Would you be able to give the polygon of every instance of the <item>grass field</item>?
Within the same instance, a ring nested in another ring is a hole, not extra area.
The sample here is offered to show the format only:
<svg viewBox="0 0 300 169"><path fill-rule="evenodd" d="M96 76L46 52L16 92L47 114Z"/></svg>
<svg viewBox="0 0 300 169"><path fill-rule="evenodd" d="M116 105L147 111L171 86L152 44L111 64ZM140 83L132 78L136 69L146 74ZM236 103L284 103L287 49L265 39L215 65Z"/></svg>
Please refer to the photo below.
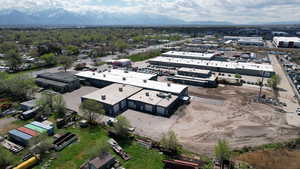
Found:
<svg viewBox="0 0 300 169"><path fill-rule="evenodd" d="M43 161L43 163L35 167L35 169L39 169L46 163L48 163L49 169L78 169L80 165L81 165L90 158L93 153L100 147L105 144L109 138L104 130L98 127L93 128L82 129L78 128L74 128L59 130L58 133L71 132L79 136L79 140L77 142L70 145L60 152L55 152L48 155L56 158L50 162L47 159ZM163 168L163 163L162 161L165 157L157 151L153 150L149 150L133 142L134 143L123 145L124 149L132 158L128 161L124 161L116 154L110 149L111 153L118 159L125 168L130 169L158 169Z"/></svg>
<svg viewBox="0 0 300 169"><path fill-rule="evenodd" d="M106 143L109 138L104 130L98 127L93 128L83 129L76 128L72 129L62 130L58 132L64 132L68 131L73 133L79 136L79 141L69 146L60 152L56 153L57 157L50 165L49 169L76 169L88 159L91 158L91 154L99 147L106 144ZM133 158L125 163L118 155L117 155L111 150L112 154L128 169L142 169L140 168L149 169L153 169L162 168L163 166L162 160L164 156L153 150L148 150L134 143L124 146L124 150Z"/></svg>

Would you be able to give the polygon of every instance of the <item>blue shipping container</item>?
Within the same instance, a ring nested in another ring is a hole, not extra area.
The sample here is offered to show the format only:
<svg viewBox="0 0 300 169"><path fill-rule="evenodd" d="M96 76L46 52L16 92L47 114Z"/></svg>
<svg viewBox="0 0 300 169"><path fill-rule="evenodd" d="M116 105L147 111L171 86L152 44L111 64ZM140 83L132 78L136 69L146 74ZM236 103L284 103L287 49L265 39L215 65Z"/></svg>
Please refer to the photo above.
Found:
<svg viewBox="0 0 300 169"><path fill-rule="evenodd" d="M16 141L24 145L27 145L29 140L33 137L29 135L20 131L13 129L15 130L11 130L8 132L10 137Z"/></svg>
<svg viewBox="0 0 300 169"><path fill-rule="evenodd" d="M46 125L42 123L35 121L31 123L33 125L44 129L48 131L46 132L50 135L54 134L54 127L52 126Z"/></svg>

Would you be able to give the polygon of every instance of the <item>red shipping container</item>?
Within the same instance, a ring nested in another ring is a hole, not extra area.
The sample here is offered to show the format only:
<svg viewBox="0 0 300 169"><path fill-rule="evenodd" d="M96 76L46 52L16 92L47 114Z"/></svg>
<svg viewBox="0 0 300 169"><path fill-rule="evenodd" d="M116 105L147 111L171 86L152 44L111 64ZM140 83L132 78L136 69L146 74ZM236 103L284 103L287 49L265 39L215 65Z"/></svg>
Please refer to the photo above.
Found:
<svg viewBox="0 0 300 169"><path fill-rule="evenodd" d="M37 132L30 129L23 127L18 128L16 129L18 130L29 135L34 136L38 136L39 132L38 134Z"/></svg>

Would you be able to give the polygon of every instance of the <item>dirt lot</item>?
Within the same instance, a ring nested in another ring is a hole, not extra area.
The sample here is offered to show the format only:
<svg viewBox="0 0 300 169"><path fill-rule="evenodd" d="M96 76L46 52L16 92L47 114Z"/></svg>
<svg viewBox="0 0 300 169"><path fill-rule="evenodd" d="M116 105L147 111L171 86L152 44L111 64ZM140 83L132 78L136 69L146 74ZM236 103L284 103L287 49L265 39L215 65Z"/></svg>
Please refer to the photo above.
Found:
<svg viewBox="0 0 300 169"><path fill-rule="evenodd" d="M200 153L210 154L218 139L227 139L233 148L258 145L272 142L276 142L296 137L299 133L297 128L287 125L286 120L286 114L278 112L274 107L267 105L259 104L252 101L253 97L258 94L258 89L241 87L226 86L213 89L189 87L189 93L192 98L191 104L181 107L172 117L168 118L158 117L130 110L126 111L123 115L129 119L133 126L137 127L137 133L150 137L157 140L161 137L161 135L169 130L175 131L181 143L189 150ZM268 94L271 94L270 91L264 91Z"/></svg>

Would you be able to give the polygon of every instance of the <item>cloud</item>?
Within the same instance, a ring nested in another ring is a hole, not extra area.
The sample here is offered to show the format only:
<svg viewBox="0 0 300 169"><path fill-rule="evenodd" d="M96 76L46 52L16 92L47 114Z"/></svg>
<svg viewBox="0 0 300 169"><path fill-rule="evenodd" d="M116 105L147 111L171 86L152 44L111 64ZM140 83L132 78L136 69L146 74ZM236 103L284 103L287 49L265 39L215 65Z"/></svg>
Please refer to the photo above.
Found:
<svg viewBox="0 0 300 169"><path fill-rule="evenodd" d="M0 0L1 5L0 9L38 10L53 8L61 8L72 11L81 12L95 11L102 12L125 13L150 13L168 16L188 21L206 21L210 20L221 21L228 21L238 23L265 22L290 21L297 21L300 17L300 0L150 0L152 1L146 0Z"/></svg>

